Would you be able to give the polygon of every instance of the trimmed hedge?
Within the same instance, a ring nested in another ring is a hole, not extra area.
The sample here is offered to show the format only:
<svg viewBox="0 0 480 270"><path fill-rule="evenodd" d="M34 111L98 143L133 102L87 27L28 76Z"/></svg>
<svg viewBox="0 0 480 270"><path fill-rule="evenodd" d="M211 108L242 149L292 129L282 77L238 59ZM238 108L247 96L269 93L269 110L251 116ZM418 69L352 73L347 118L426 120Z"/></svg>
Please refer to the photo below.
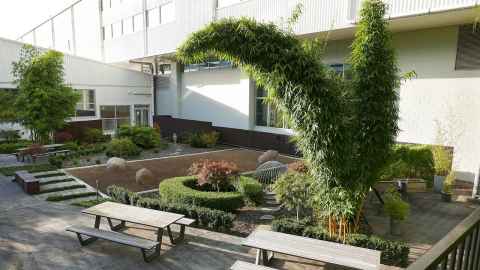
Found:
<svg viewBox="0 0 480 270"><path fill-rule="evenodd" d="M186 177L180 177L172 178L162 181L159 186L159 191L160 197L166 201L189 204L214 209L230 212L242 207L244 203L243 195L239 192L234 191L232 192L210 192L197 190L193 188L196 184L196 178L193 176L188 176ZM243 175L241 178L245 178Z"/></svg>
<svg viewBox="0 0 480 270"><path fill-rule="evenodd" d="M18 142L10 142L0 143L0 154L12 154L18 151L17 150L17 149L25 147L27 147L33 143L26 141L20 141Z"/></svg>
<svg viewBox="0 0 480 270"><path fill-rule="evenodd" d="M25 170L31 173L41 172L48 171L52 171L57 170L57 168L49 164L39 164L37 165L30 165L18 166L6 167L0 168L0 174L2 174L6 176L13 176L17 170L18 171Z"/></svg>
<svg viewBox="0 0 480 270"><path fill-rule="evenodd" d="M156 198L147 198L141 197L137 194L125 188L117 186L109 186L107 189L107 193L111 198L114 201L125 204L133 204L141 207L158 210L175 213L182 214L189 218L196 219L196 226L203 227L214 230L228 230L233 227L233 220L235 219L235 215L223 211L181 203L170 202L167 200L163 200Z"/></svg>
<svg viewBox="0 0 480 270"><path fill-rule="evenodd" d="M162 201L161 199L144 198L140 198L137 202L137 206L158 210L163 211L181 214L185 215L187 218L191 218L196 220L196 226L203 227L214 230L221 231L230 230L233 226L233 222L235 218L235 215L223 211L202 207L195 206L181 203L174 203Z"/></svg>
<svg viewBox="0 0 480 270"><path fill-rule="evenodd" d="M377 236L371 236L363 234L350 234L347 238L346 244L353 246L371 249L381 251L381 263L385 265L397 266L404 267L408 267L408 256L410 251L409 246L401 242L384 239ZM279 232L296 235L322 240L334 242L339 242L338 240L330 238L328 232L323 227L312 225L313 223L311 219L303 219L297 222L295 219L287 218L283 218L279 219L275 219L272 223L272 230Z"/></svg>

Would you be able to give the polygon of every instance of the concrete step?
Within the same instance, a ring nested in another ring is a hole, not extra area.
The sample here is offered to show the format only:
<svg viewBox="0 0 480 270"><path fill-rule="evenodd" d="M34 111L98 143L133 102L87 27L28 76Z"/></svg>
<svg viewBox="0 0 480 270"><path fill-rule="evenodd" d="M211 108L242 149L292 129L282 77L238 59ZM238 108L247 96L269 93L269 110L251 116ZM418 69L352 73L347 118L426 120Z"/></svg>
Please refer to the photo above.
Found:
<svg viewBox="0 0 480 270"><path fill-rule="evenodd" d="M54 171L47 171L32 173L33 176L37 177L41 177L47 175L56 174L63 173L57 170Z"/></svg>
<svg viewBox="0 0 480 270"><path fill-rule="evenodd" d="M51 184L40 185L40 190L41 192L47 190L58 188L70 187L71 186L82 185L78 182L76 181L70 181L68 182L55 183Z"/></svg>
<svg viewBox="0 0 480 270"><path fill-rule="evenodd" d="M60 180L71 179L72 179L72 177L67 175L62 175L64 176L57 176L41 178L37 178L40 183L40 184L45 183L52 181Z"/></svg>
<svg viewBox="0 0 480 270"><path fill-rule="evenodd" d="M65 204L70 204L84 201L95 200L97 198L94 194L94 196L90 196L78 198L66 200L64 201L61 202ZM101 195L100 198L102 198Z"/></svg>
<svg viewBox="0 0 480 270"><path fill-rule="evenodd" d="M87 187L83 188L81 188L69 190L60 191L56 192L52 192L48 193L35 195L35 197L46 200L48 197L53 196L63 196L67 195L76 194L95 191L94 190Z"/></svg>

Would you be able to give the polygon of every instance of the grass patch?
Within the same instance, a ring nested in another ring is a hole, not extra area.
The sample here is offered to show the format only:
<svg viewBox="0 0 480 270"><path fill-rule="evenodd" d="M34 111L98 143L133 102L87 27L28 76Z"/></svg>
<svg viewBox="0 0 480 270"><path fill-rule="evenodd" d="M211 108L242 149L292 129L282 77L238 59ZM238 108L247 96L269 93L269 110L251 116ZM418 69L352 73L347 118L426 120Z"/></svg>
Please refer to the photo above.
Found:
<svg viewBox="0 0 480 270"><path fill-rule="evenodd" d="M58 179L46 181L40 182L40 186L45 185L58 183L71 182L76 180L72 178L67 178L65 179Z"/></svg>
<svg viewBox="0 0 480 270"><path fill-rule="evenodd" d="M108 198L104 198L100 197L98 200L94 199L93 200L89 200L77 202L72 203L71 205L77 206L85 208L93 207L94 206L105 202L109 202L114 201Z"/></svg>
<svg viewBox="0 0 480 270"><path fill-rule="evenodd" d="M6 167L0 168L0 174L2 174L6 176L14 176L16 171L20 171L25 170L31 173L41 172L48 171L56 170L58 169L49 164L37 164L33 165L28 165L18 166Z"/></svg>
<svg viewBox="0 0 480 270"><path fill-rule="evenodd" d="M36 176L36 178L46 178L51 177L62 176L66 175L65 173L57 172L55 173L53 173L44 175Z"/></svg>
<svg viewBox="0 0 480 270"><path fill-rule="evenodd" d="M60 187L48 189L43 190L38 193L41 194L56 192L70 190L81 188L85 188L87 186L83 185L78 184L80 185L75 185Z"/></svg>
<svg viewBox="0 0 480 270"><path fill-rule="evenodd" d="M96 192L82 192L84 193L79 193L66 195L62 195L50 196L45 200L52 202L58 202L67 200L72 199L86 197L93 196L97 194Z"/></svg>

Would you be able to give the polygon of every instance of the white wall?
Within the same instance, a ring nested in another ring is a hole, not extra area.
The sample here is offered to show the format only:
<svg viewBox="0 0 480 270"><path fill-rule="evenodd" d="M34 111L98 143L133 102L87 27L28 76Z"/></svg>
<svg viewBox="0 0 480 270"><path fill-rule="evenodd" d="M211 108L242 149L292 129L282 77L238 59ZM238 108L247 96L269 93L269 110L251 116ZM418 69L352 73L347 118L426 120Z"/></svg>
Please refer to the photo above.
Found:
<svg viewBox="0 0 480 270"><path fill-rule="evenodd" d="M447 27L394 34L394 45L397 50L399 64L402 72L416 71L418 78L402 83L400 95L400 120L399 124L401 131L398 137L398 141L404 142L434 144L447 144L455 147L455 169L457 170L459 179L472 181L480 163L480 143L478 139L480 132L480 70L472 71L455 71L455 62L457 46L458 26ZM326 63L343 63L349 51L350 41L329 42L325 59ZM444 131L448 134L446 140L438 140L438 133Z"/></svg>
<svg viewBox="0 0 480 270"><path fill-rule="evenodd" d="M218 126L242 129L250 129L250 80L246 74L237 69L226 68L224 69L207 70L183 73L182 81L181 106L180 110L182 118L196 120L209 121Z"/></svg>
<svg viewBox="0 0 480 270"><path fill-rule="evenodd" d="M77 121L99 119L99 107L102 105L131 105L131 117L133 121L133 105L137 104L150 105L150 111L153 112L153 104L152 91L153 87L152 76L144 73L130 70L84 58L69 55L65 55L64 59L65 81L76 89L94 89L96 96L96 117L85 117L73 118L72 121ZM18 42L4 39L0 39L0 88L15 88L11 71L11 63L18 60L19 53L23 44Z"/></svg>

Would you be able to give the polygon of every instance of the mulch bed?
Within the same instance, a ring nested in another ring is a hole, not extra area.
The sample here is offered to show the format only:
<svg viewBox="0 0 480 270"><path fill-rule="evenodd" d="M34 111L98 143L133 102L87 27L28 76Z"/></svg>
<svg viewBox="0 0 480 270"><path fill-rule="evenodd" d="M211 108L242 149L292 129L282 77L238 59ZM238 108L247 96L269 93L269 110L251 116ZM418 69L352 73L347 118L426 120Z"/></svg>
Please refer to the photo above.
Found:
<svg viewBox="0 0 480 270"><path fill-rule="evenodd" d="M188 168L194 162L206 159L213 160L226 160L236 163L240 170L243 172L255 170L257 159L263 152L259 151L243 149L235 149L182 156L169 157L150 160L132 161L128 162L127 169L120 172L112 172L107 170L105 165L66 170L72 175L81 179L93 187L96 187L96 181L98 180L100 190L105 191L108 186L113 185L121 186L135 192L156 189L161 181L168 178L187 175ZM135 173L142 168L148 168L156 178L148 183L137 184L135 181ZM280 156L277 160L285 164L290 163L296 159L285 156Z"/></svg>

